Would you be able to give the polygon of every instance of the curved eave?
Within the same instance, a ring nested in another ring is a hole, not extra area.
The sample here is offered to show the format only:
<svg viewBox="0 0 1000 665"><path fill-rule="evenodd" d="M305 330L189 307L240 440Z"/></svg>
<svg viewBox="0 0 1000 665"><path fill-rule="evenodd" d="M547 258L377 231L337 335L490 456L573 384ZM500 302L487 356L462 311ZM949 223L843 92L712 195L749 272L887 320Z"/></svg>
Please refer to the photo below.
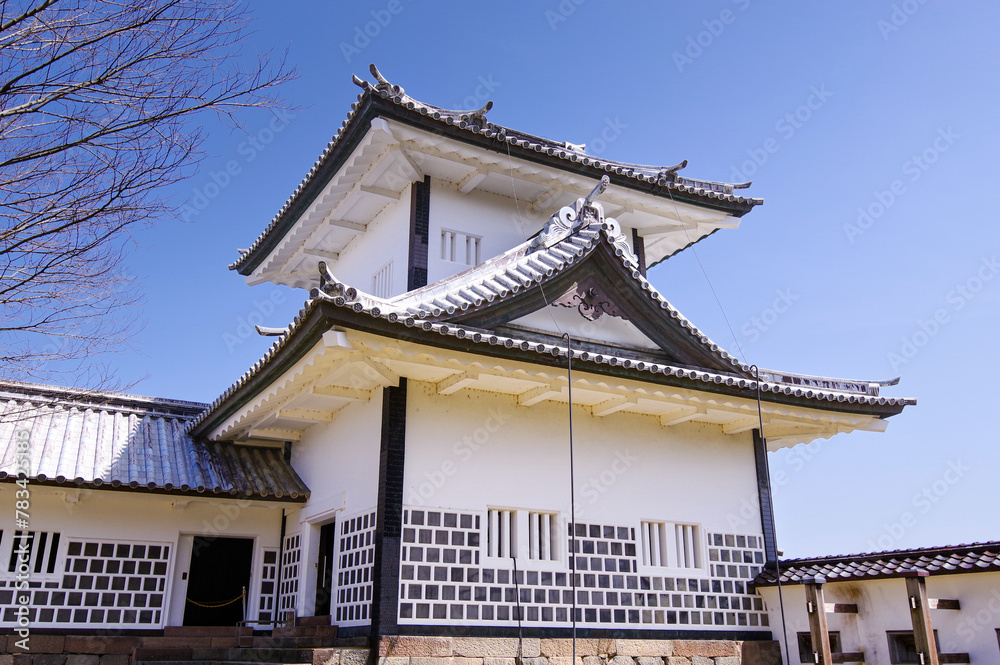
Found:
<svg viewBox="0 0 1000 665"><path fill-rule="evenodd" d="M531 147L510 142L495 135L488 137L476 129L458 127L448 119L437 119L406 107L369 90L362 94L341 131L331 143L329 152L320 159L286 203L283 209L254 242L250 249L228 267L248 277L278 245L283 237L322 192L370 129L371 120L377 117L389 118L416 128L494 152L507 152L524 160L595 179L607 174L613 184L639 192L725 212L735 217L742 217L762 200L735 196L738 200L731 200L716 192L699 193L695 187L650 182L643 178L615 172L622 169L590 157L586 163L548 154L538 143Z"/></svg>
<svg viewBox="0 0 1000 665"><path fill-rule="evenodd" d="M342 305L323 299L314 299L298 317L288 333L275 344L266 356L218 399L204 416L195 421L190 432L192 436L205 437L291 368L321 339L323 333L336 326L395 339L453 351L518 361L550 367L566 367L565 350L551 349L546 353L526 342L508 344L488 341L497 337L484 330L477 339L467 335L459 336L428 322L408 326L402 321L389 319L347 303ZM694 370L665 373L655 371L657 361L620 363L610 356L574 353L573 365L577 371L755 400L757 396L756 383L744 378ZM886 418L899 413L915 401L895 398L881 398L874 400L851 396L843 401L819 398L816 391L777 386L765 385L760 398L769 403L790 405L836 412Z"/></svg>

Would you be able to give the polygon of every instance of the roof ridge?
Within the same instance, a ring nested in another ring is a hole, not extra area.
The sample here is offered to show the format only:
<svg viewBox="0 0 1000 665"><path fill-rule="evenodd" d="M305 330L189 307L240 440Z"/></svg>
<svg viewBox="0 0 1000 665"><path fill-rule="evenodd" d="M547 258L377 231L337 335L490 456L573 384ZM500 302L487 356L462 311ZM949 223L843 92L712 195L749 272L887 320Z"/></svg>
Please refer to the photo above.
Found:
<svg viewBox="0 0 1000 665"><path fill-rule="evenodd" d="M47 398L55 402L67 403L72 402L94 406L113 406L125 409L139 410L157 407L168 409L191 411L207 409L208 404L184 400L138 395L113 391L70 387L5 379L0 379L0 396L9 393L13 396L19 396L25 401L34 401Z"/></svg>
<svg viewBox="0 0 1000 665"><path fill-rule="evenodd" d="M828 562L840 560L893 558L913 554L926 554L938 552L953 552L959 550L970 550L996 548L1000 549L1000 541L984 541L954 545L934 546L922 548L916 548L889 550L851 554L844 554L797 558L793 559L782 559L779 564L801 564L815 562Z"/></svg>
<svg viewBox="0 0 1000 665"><path fill-rule="evenodd" d="M352 81L362 89L347 116L300 183L249 248L239 250L240 256L228 266L230 270L238 270L244 267L286 215L326 162L331 153L338 147L349 127L362 109L367 109L366 101L377 97L409 111L415 112L454 127L460 131L465 131L553 157L566 162L579 164L650 185L710 199L717 199L750 207L763 203L761 199L735 195L733 190L748 188L752 182L734 183L686 178L677 175L677 171L687 166L687 160L671 166L653 166L625 163L589 155L566 142L561 142L505 127L488 121L485 116L493 106L492 100L477 110L448 110L419 101L407 95L401 86L392 84L384 78L373 63L369 68L378 83L374 85L354 75Z"/></svg>

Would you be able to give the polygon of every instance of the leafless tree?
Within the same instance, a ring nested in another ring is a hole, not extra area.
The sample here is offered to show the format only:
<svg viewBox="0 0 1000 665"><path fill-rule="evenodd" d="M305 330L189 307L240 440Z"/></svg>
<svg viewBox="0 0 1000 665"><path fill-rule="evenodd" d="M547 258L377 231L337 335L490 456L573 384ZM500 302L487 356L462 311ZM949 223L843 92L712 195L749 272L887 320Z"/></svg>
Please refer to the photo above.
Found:
<svg viewBox="0 0 1000 665"><path fill-rule="evenodd" d="M237 110L252 106L276 107L275 87L295 75L266 53L247 56L248 13L236 0L0 0L0 331L0 378L38 380L65 372L73 376L67 382L102 382L95 356L124 348L136 330L138 291L123 262L134 232L172 214L161 188L189 176L199 160L204 131L199 123L203 113L213 112L238 125Z"/></svg>

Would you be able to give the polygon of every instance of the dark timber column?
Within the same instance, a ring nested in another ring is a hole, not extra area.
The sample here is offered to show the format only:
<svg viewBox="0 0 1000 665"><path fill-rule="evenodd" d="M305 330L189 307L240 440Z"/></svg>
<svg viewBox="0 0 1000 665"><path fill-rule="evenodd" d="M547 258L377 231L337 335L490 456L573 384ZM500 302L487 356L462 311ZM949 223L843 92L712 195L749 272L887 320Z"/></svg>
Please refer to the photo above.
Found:
<svg viewBox="0 0 1000 665"><path fill-rule="evenodd" d="M397 634L401 529L403 493L403 473L405 448L407 385L405 378L400 378L400 386L384 388L383 398L378 497L376 513L373 590L371 613L371 633L373 640L372 652L376 653L379 636Z"/></svg>
<svg viewBox="0 0 1000 665"><path fill-rule="evenodd" d="M644 244L644 238L640 236L637 229L632 229L632 236L634 253L637 256L639 272L645 277L647 273L647 267Z"/></svg>
<svg viewBox="0 0 1000 665"><path fill-rule="evenodd" d="M754 428L753 433L754 452L758 491L764 542L766 564L774 565L778 559L776 543L773 508L767 462L766 440L762 438L759 430Z"/></svg>
<svg viewBox="0 0 1000 665"><path fill-rule="evenodd" d="M921 662L927 665L939 665L939 657L930 614L930 604L927 596L925 580L929 573L924 570L917 570L903 572L907 593L916 650L920 656Z"/></svg>
<svg viewBox="0 0 1000 665"><path fill-rule="evenodd" d="M805 581L806 600L814 662L823 665L832 665L833 661L831 650L824 594L822 585L827 581L822 577L814 577L803 581Z"/></svg>
<svg viewBox="0 0 1000 665"><path fill-rule="evenodd" d="M426 176L422 182L414 182L411 187L411 196L408 263L407 270L407 291L427 285L429 222L430 177Z"/></svg>

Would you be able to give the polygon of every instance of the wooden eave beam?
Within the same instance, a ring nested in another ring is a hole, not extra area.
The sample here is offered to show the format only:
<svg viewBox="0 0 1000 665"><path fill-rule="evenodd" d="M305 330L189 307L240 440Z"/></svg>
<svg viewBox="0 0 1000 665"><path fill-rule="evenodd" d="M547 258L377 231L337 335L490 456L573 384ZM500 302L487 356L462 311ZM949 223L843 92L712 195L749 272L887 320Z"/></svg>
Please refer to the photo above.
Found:
<svg viewBox="0 0 1000 665"><path fill-rule="evenodd" d="M362 389L344 387L333 385L325 385L323 386L314 386L311 390L312 394L323 397L328 397L358 401L368 401L371 395L371 391Z"/></svg>
<svg viewBox="0 0 1000 665"><path fill-rule="evenodd" d="M302 432L298 430L283 429L275 428L260 428L256 429L252 428L247 431L246 436L249 438L255 438L280 441L300 441Z"/></svg>
<svg viewBox="0 0 1000 665"><path fill-rule="evenodd" d="M306 409L280 409L277 413L277 419L286 420L292 420L310 423L328 423L333 421L333 413L325 411Z"/></svg>

